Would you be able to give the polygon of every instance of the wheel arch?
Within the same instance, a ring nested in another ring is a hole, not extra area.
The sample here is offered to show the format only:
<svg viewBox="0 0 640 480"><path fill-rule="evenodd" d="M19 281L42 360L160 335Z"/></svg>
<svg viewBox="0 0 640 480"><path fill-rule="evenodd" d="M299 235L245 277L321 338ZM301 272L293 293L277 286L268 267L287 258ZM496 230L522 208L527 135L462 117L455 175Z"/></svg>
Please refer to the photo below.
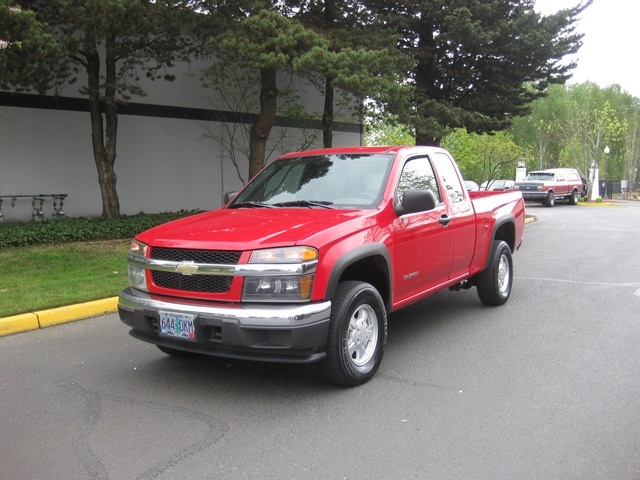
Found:
<svg viewBox="0 0 640 480"><path fill-rule="evenodd" d="M494 240L501 240L506 242L512 253L516 251L516 220L514 214L507 214L502 217L494 224L491 242L488 244L490 249ZM489 259L488 257L487 262L488 264Z"/></svg>
<svg viewBox="0 0 640 480"><path fill-rule="evenodd" d="M392 300L391 287L391 261L387 247L381 243L370 243L356 248L347 252L336 261L331 270L325 293L325 298L329 299L334 297L339 282L347 280L358 280L366 282L374 286L382 298L388 313L391 307Z"/></svg>

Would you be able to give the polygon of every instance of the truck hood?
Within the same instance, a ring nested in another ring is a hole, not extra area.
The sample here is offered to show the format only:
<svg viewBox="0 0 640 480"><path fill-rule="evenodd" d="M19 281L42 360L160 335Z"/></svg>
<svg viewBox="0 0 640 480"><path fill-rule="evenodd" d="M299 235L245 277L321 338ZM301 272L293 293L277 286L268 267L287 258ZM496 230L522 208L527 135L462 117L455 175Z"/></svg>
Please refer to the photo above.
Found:
<svg viewBox="0 0 640 480"><path fill-rule="evenodd" d="M348 210L308 208L281 208L277 209L265 208L223 209L188 217L170 222L148 230L136 236L137 240L155 246L170 248L237 250L246 250L293 245L313 245L313 237L320 234L334 240L346 233L352 234L367 225L366 219L376 214L376 210Z"/></svg>

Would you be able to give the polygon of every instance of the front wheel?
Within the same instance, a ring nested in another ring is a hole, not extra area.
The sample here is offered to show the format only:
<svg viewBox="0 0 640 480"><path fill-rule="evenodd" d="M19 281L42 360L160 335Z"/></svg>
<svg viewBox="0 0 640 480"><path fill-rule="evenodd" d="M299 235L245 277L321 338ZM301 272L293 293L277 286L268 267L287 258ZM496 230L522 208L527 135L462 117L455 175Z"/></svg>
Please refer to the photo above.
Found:
<svg viewBox="0 0 640 480"><path fill-rule="evenodd" d="M339 284L332 304L330 325L326 351L327 358L319 364L319 370L322 377L329 382L346 386L354 386L362 384L371 379L378 369L382 360L387 334L387 318L385 306L377 290L368 283L356 281L346 281Z"/></svg>
<svg viewBox="0 0 640 480"><path fill-rule="evenodd" d="M507 243L503 241L497 240L493 242L489 263L486 269L477 276L476 283L478 295L483 304L490 306L498 306L506 303L510 295L513 278L513 265L511 251Z"/></svg>
<svg viewBox="0 0 640 480"><path fill-rule="evenodd" d="M548 207L553 207L555 204L555 198L553 192L549 192L545 198L544 201L544 205Z"/></svg>

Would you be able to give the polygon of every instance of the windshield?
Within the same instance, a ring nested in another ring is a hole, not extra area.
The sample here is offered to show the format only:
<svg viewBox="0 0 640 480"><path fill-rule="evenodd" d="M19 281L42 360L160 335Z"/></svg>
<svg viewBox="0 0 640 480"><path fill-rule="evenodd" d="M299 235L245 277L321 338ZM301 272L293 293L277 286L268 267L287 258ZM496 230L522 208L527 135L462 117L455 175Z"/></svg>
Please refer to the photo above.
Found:
<svg viewBox="0 0 640 480"><path fill-rule="evenodd" d="M304 156L274 161L259 175L234 199L229 208L289 207L320 208L375 208L380 200L392 160L392 155L379 154L363 155L358 153L348 155L332 155Z"/></svg>

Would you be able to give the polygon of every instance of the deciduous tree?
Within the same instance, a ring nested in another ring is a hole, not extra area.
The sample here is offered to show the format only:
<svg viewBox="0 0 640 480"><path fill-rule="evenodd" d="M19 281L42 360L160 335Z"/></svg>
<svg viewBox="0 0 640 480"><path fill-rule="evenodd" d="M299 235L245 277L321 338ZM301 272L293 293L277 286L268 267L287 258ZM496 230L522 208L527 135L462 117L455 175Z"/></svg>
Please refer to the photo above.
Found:
<svg viewBox="0 0 640 480"><path fill-rule="evenodd" d="M481 134L469 133L463 129L458 129L446 136L442 145L449 150L456 159L460 169L465 179L473 180L480 184L498 179L514 179L519 159L525 160L530 153L516 144L513 140L512 135L506 132L498 132L494 134Z"/></svg>

